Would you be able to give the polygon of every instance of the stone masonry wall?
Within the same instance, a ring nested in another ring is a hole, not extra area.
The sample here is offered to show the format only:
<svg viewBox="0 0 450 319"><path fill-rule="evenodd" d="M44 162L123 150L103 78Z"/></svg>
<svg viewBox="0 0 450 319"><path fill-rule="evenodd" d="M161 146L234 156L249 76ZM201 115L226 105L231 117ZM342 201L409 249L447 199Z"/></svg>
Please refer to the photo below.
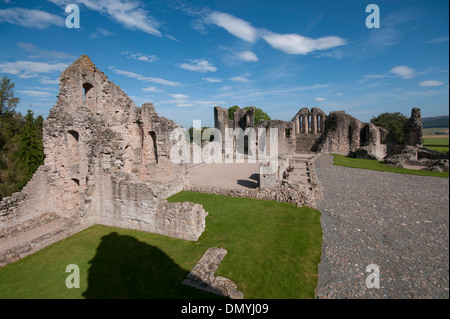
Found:
<svg viewBox="0 0 450 319"><path fill-rule="evenodd" d="M183 189L187 166L172 163L169 158L171 146L175 143L169 139L171 131L179 127L177 123L159 116L151 103L146 103L140 108L136 107L133 101L86 57L82 56L60 74L60 90L57 103L51 110L48 117L44 122L44 143L45 161L22 191L4 199L0 204L0 267L97 223L146 231L188 240L197 240L205 228L205 218L207 214L201 206L190 203L169 203L164 199Z"/></svg>

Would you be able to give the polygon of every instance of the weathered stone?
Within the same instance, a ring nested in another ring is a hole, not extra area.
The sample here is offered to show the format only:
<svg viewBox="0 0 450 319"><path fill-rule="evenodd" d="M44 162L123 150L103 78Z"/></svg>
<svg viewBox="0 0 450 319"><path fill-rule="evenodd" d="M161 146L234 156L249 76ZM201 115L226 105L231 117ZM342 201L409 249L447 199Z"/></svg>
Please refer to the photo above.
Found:
<svg viewBox="0 0 450 319"><path fill-rule="evenodd" d="M207 250L202 257L190 272L182 283L189 286L209 292L234 299L243 299L243 293L238 290L236 284L232 281L230 279L219 276L214 276L214 274L223 259L227 253L226 249L214 247Z"/></svg>
<svg viewBox="0 0 450 319"><path fill-rule="evenodd" d="M32 239L33 247L25 251L23 244L19 242L4 255L1 241L0 250L3 257L0 264L4 265L54 242L54 235L59 240L96 223L120 227L126 227L189 240L197 240L204 230L206 212L200 205L173 203L167 203L164 199L183 189L186 170L185 164L173 164L169 157L171 148L175 142L170 139L171 131L181 127L176 123L157 114L154 106L149 102L138 108L129 97L92 63L89 57L83 55L62 72L60 78L60 90L57 103L50 111L48 118L44 122L43 136L45 161L22 191L4 199L0 204L0 235L5 238L25 234ZM59 228L45 229L52 219L61 221Z"/></svg>

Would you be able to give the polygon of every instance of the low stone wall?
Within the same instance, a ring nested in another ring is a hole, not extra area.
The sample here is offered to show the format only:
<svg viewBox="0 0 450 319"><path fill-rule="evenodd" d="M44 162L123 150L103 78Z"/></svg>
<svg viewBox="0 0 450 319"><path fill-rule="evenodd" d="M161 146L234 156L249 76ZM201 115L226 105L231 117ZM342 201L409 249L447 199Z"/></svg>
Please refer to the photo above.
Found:
<svg viewBox="0 0 450 319"><path fill-rule="evenodd" d="M182 283L186 285L222 296L228 297L232 299L242 299L244 295L242 292L237 289L237 285L234 282L227 278L219 276L214 276L215 271L218 269L220 263L227 253L227 250L222 248L213 247L213 248L208 249L193 269L189 273L186 278Z"/></svg>

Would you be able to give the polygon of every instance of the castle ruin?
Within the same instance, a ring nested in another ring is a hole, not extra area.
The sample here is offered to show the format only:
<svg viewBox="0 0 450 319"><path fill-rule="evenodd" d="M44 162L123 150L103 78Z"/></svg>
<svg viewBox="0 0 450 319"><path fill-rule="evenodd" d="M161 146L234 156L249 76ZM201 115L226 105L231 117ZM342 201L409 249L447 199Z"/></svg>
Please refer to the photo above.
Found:
<svg viewBox="0 0 450 319"><path fill-rule="evenodd" d="M206 212L201 205L190 203L168 203L166 198L184 189L190 189L187 175L192 166L187 163L177 164L170 160L171 148L177 142L172 139L171 132L182 128L172 120L159 116L151 102L138 107L128 96L91 62L84 54L61 73L58 99L44 123L43 133L45 160L22 191L0 201L0 267L6 265L95 224L127 228L195 241L204 232ZM225 129L278 128L278 164L276 172L266 174L264 170L265 162L260 163L259 189L240 192L219 189L213 192L234 196L243 196L291 202L297 205L315 206L315 199L320 197L320 186L314 171L314 157L321 153L335 153L373 159L391 158L393 165L402 165L404 149L414 147L416 158L407 158L413 162L423 154L420 110L414 108L411 119L405 126L405 146L394 143L389 131L369 123L364 123L342 111L326 114L318 108L303 108L289 121L274 120L254 122L254 109L236 111L233 120L228 120L228 110L217 106L214 110L215 127L224 135ZM428 165L441 166L432 155L427 156Z"/></svg>

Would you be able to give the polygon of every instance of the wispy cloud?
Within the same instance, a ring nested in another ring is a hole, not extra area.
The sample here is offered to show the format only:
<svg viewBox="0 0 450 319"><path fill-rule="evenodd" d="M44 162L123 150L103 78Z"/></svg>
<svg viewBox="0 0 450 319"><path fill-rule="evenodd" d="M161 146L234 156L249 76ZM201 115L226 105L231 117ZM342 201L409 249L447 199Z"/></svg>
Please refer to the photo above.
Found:
<svg viewBox="0 0 450 319"><path fill-rule="evenodd" d="M237 52L236 57L240 60L246 62L256 62L258 61L258 57L253 53L254 52L248 51Z"/></svg>
<svg viewBox="0 0 450 319"><path fill-rule="evenodd" d="M426 44L433 44L440 43L449 42L449 37L447 34L447 36L436 38L426 42Z"/></svg>
<svg viewBox="0 0 450 319"><path fill-rule="evenodd" d="M212 12L205 20L205 21L223 28L231 34L239 38L248 42L256 42L258 35L258 31L250 23L239 18L233 16L229 14L220 12Z"/></svg>
<svg viewBox="0 0 450 319"><path fill-rule="evenodd" d="M321 102L326 100L326 98L321 97L317 97L313 99L317 101L317 102Z"/></svg>
<svg viewBox="0 0 450 319"><path fill-rule="evenodd" d="M183 63L179 65L180 68L192 71L204 73L209 72L213 72L217 71L217 68L212 65L209 61L202 59L197 59L195 60L189 60L189 63Z"/></svg>
<svg viewBox="0 0 450 319"><path fill-rule="evenodd" d="M155 55L147 55L140 53L135 53L131 51L125 51L120 53L123 55L126 55L128 59L132 59L140 61L149 62L156 62L159 58Z"/></svg>
<svg viewBox="0 0 450 319"><path fill-rule="evenodd" d="M18 42L19 47L23 49L28 52L33 53L32 55L28 56L28 58L33 59L38 59L42 58L47 59L53 59L57 60L64 59L70 59L72 60L77 58L73 55L65 52L51 51L39 49L37 46L31 43Z"/></svg>
<svg viewBox="0 0 450 319"><path fill-rule="evenodd" d="M46 85L58 84L59 82L59 78L53 79L49 78L51 77L45 76L41 76L39 79L39 83Z"/></svg>
<svg viewBox="0 0 450 319"><path fill-rule="evenodd" d="M417 73L415 70L408 66L402 65L394 67L388 72L383 74L369 74L364 76L362 80L358 81L359 83L363 83L367 81L368 80L374 79L389 78L399 77L403 79L408 79L413 78L415 77Z"/></svg>
<svg viewBox="0 0 450 319"><path fill-rule="evenodd" d="M189 98L189 96L184 94L166 94L168 95L175 99L182 99L184 100Z"/></svg>
<svg viewBox="0 0 450 319"><path fill-rule="evenodd" d="M17 90L17 92L25 95L33 97L46 98L53 96L55 96L55 94L50 92L43 91L29 90Z"/></svg>
<svg viewBox="0 0 450 319"><path fill-rule="evenodd" d="M218 78L214 78L206 77L207 78L202 78L202 80L213 83L218 83L223 82L223 80Z"/></svg>
<svg viewBox="0 0 450 319"><path fill-rule="evenodd" d="M315 39L310 38L306 37L296 34L282 34L270 33L262 36L265 41L274 48L282 51L288 54L300 54L305 55L314 51L321 50L325 50L336 47L341 46L346 44L345 40L339 37L333 36L323 37Z"/></svg>
<svg viewBox="0 0 450 319"><path fill-rule="evenodd" d="M403 79L407 79L415 77L416 73L415 70L407 66L403 66L403 65L401 66L397 66L391 69L390 72L391 73L401 77Z"/></svg>
<svg viewBox="0 0 450 319"><path fill-rule="evenodd" d="M431 87L440 86L444 84L443 82L434 80L426 80L421 82L420 81L419 86L426 87Z"/></svg>
<svg viewBox="0 0 450 319"><path fill-rule="evenodd" d="M247 82L251 81L247 78L242 76L238 76L230 78L230 80L237 82Z"/></svg>
<svg viewBox="0 0 450 319"><path fill-rule="evenodd" d="M209 12L197 21L195 28L203 32L205 28L205 24L212 24L221 27L233 35L243 40L254 44L258 39L262 38L274 48L289 54L301 54L305 55L311 52L321 50L325 50L348 44L345 40L336 36L332 36L322 37L315 39L296 34L278 34L262 28L258 28L254 27L248 22L232 15L226 13L214 11L213 13ZM240 57L242 61L256 62L258 59L255 54L249 51L245 51Z"/></svg>
<svg viewBox="0 0 450 319"><path fill-rule="evenodd" d="M152 87L147 87L142 89L143 92L160 93L164 93L164 89L159 89L155 87L151 86Z"/></svg>
<svg viewBox="0 0 450 319"><path fill-rule="evenodd" d="M152 35L162 37L162 33L158 30L160 23L150 16L148 11L144 9L145 5L142 1L136 0L131 0L127 1L121 0L46 0L60 6L65 6L72 3L82 4L89 9L104 14L109 18L121 24L126 28L133 30L139 30Z"/></svg>
<svg viewBox="0 0 450 319"><path fill-rule="evenodd" d="M108 37L106 36L111 36L115 35L114 33L106 29L99 27L97 27L96 30L96 32L91 33L90 37L91 39L95 39L99 37L99 36L103 36Z"/></svg>
<svg viewBox="0 0 450 319"><path fill-rule="evenodd" d="M163 85L172 86L177 86L181 84L179 82L171 81L160 78L142 76L142 75L132 72L124 70L118 69L116 69L112 67L110 67L115 73L131 78L133 78L143 82L148 82L155 83Z"/></svg>
<svg viewBox="0 0 450 319"><path fill-rule="evenodd" d="M35 77L39 74L44 73L51 73L64 70L68 65L64 63L49 63L29 61L17 61L15 62L6 62L0 63L0 72L10 74L16 75L20 78L26 78Z"/></svg>
<svg viewBox="0 0 450 319"><path fill-rule="evenodd" d="M65 19L59 15L51 14L45 11L39 10L32 10L24 8L18 8L14 8L0 9L0 23L8 23L18 25L29 28L40 29L45 29L51 26L65 27Z"/></svg>

